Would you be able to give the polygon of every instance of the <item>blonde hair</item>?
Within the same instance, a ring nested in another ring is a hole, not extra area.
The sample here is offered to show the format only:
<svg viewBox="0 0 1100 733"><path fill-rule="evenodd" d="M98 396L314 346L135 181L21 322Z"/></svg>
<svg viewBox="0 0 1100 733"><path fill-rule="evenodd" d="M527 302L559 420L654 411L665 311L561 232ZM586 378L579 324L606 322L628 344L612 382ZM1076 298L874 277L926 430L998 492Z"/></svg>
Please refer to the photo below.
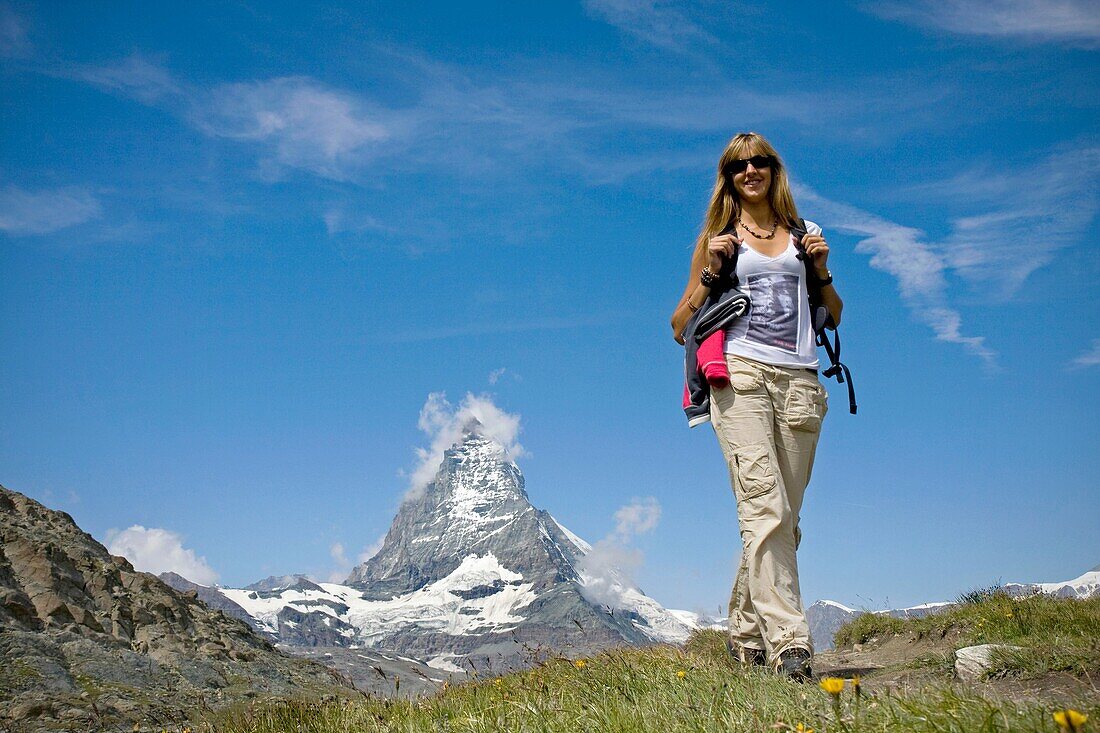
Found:
<svg viewBox="0 0 1100 733"><path fill-rule="evenodd" d="M764 137L754 132L736 134L727 145L719 160L716 181L694 252L696 256L706 250L709 240L723 231L740 215L741 203L733 184L733 175L726 172L727 168L733 161L759 155L767 155L772 157L771 181L767 194L768 202L782 224L789 229L797 224L799 218L790 187L785 167L777 152Z"/></svg>

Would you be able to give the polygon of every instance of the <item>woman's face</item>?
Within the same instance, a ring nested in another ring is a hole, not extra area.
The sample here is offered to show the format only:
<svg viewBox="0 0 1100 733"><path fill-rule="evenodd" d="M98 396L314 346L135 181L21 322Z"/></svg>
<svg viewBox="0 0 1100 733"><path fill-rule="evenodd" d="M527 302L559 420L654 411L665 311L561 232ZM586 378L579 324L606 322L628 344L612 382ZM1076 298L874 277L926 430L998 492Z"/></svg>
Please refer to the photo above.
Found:
<svg viewBox="0 0 1100 733"><path fill-rule="evenodd" d="M733 181L734 187L739 197L746 203L760 203L766 201L772 178L772 170L770 166L758 168L749 163L744 171L734 174ZM751 157L746 154L746 158Z"/></svg>

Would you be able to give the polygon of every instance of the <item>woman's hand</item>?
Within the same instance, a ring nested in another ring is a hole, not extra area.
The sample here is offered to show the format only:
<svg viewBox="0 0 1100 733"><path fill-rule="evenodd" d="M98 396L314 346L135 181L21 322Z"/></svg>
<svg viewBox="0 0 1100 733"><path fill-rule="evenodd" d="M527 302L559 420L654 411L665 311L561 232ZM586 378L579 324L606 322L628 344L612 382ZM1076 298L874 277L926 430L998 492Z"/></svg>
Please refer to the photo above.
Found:
<svg viewBox="0 0 1100 733"><path fill-rule="evenodd" d="M710 238L708 245L709 269L716 274L720 272L724 263L724 259L728 257L732 257L735 247L739 246L740 241L731 234L725 234Z"/></svg>
<svg viewBox="0 0 1100 733"><path fill-rule="evenodd" d="M819 234L805 234L802 239L803 246L807 254L813 258L813 263L815 270L820 276L824 277L827 272L827 262L829 254L829 248L823 236Z"/></svg>

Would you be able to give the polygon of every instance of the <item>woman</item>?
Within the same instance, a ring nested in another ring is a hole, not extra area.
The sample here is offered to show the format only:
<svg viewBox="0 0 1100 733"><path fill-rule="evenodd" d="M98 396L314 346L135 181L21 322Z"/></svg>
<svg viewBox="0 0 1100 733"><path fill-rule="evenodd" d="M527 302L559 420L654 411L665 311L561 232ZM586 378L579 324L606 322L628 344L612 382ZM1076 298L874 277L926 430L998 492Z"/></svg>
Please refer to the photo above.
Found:
<svg viewBox="0 0 1100 733"><path fill-rule="evenodd" d="M729 650L743 663L767 666L794 679L808 679L811 673L812 645L800 595L796 556L801 534L798 525L804 492L809 480L822 420L827 410L827 396L817 377L818 360L809 303L809 287L819 284L822 302L837 325L843 308L827 265L829 249L819 226L799 219L784 166L774 148L758 133L736 134L721 156L715 187L694 252L688 285L672 316L675 339L683 344L685 325L720 283L723 267L735 254L738 289L750 298L749 310L725 332L724 352L729 381L714 380L710 389L709 416L727 463L736 500L743 551L729 606Z"/></svg>

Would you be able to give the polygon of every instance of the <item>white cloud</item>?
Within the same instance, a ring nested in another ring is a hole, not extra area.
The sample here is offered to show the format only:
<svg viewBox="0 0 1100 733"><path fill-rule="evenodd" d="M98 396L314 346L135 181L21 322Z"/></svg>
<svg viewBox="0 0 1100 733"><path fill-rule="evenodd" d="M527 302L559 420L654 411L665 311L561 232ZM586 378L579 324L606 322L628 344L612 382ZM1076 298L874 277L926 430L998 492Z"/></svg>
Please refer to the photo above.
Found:
<svg viewBox="0 0 1100 733"><path fill-rule="evenodd" d="M635 536L648 533L656 527L660 519L661 507L655 498L648 497L644 499L635 499L629 504L622 507L615 512L616 527L613 535L624 543L628 542Z"/></svg>
<svg viewBox="0 0 1100 733"><path fill-rule="evenodd" d="M38 235L50 233L85 222L101 215L102 210L99 201L87 190L73 187L34 191L29 191L10 185L0 191L0 230L11 235Z"/></svg>
<svg viewBox="0 0 1100 733"><path fill-rule="evenodd" d="M333 583L339 583L346 577L351 567L351 563L346 556L342 543L337 542L330 545L330 555L336 566L330 573L328 577L328 582Z"/></svg>
<svg viewBox="0 0 1100 733"><path fill-rule="evenodd" d="M939 246L948 265L969 281L994 281L1003 295L1012 295L1031 273L1049 263L1059 250L1081 242L1100 209L1100 147L1081 145L1054 153L1038 163L1017 165L1009 172L985 168L965 173L953 180L922 187L921 196L927 200L939 198L947 205L952 199L965 201L977 213L951 219L952 231Z"/></svg>
<svg viewBox="0 0 1100 733"><path fill-rule="evenodd" d="M10 58L23 58L30 55L32 46L28 38L25 20L6 5L0 4L0 56Z"/></svg>
<svg viewBox="0 0 1100 733"><path fill-rule="evenodd" d="M728 132L730 118L748 127L787 119L820 130L828 121L847 131L847 123L867 107L895 110L906 118L912 117L910 107L942 93L924 88L914 93L912 104L895 105L896 90L864 83L858 91L810 89L758 91L746 85L721 84L703 89L655 88L641 84L621 83L590 71L571 69L520 68L518 72L471 77L464 69L412 53L390 50L394 84L407 86L415 101L397 108L372 98L372 92L334 88L307 76L270 78L201 88L177 80L170 72L139 55L103 67L84 67L66 73L96 87L169 110L212 137L234 140L257 147L262 176L275 179L288 169L304 170L327 179L364 183L379 173L447 168L469 173L489 172L535 163L571 170L599 186L645 173L711 165L713 150L669 150L664 132ZM332 207L324 214L328 233L404 229L398 224ZM604 149L627 129L653 134L653 145L615 156ZM874 103L888 92L891 105ZM660 15L669 8L654 6Z"/></svg>
<svg viewBox="0 0 1100 733"><path fill-rule="evenodd" d="M1100 338L1092 340L1091 348L1072 360L1070 364L1070 369L1081 369L1100 366Z"/></svg>
<svg viewBox="0 0 1100 733"><path fill-rule="evenodd" d="M867 3L867 9L883 18L944 30L955 34L1010 38L1040 42L1049 41L1094 47L1100 43L1100 5L1094 0L912 0L901 2L891 1Z"/></svg>
<svg viewBox="0 0 1100 733"><path fill-rule="evenodd" d="M410 487L405 496L405 502L419 497L425 488L433 479L443 459L444 452L460 440L473 420L479 423L478 432L499 444L505 460L513 460L525 454L524 447L517 441L520 430L520 415L505 412L495 405L490 396L467 393L460 405L456 409L447 401L443 392L430 393L420 413L418 426L430 439L429 448L416 448L417 464L409 475Z"/></svg>
<svg viewBox="0 0 1100 733"><path fill-rule="evenodd" d="M347 208L343 206L333 206L328 209L322 217L325 224L327 233L331 236L347 233L360 233L370 231L381 232L387 234L399 234L401 230L397 227L385 223L373 216L360 212L348 213Z"/></svg>
<svg viewBox="0 0 1100 733"><path fill-rule="evenodd" d="M870 254L870 266L888 273L896 278L901 297L917 319L929 326L939 340L962 345L990 365L994 363L995 353L984 344L984 337L962 335L960 314L948 304L945 260L927 240L922 231L895 223L849 205L828 200L804 186L796 186L798 199L811 205L806 209L814 211L815 221L824 228L843 231L863 237L856 246L856 252Z"/></svg>
<svg viewBox="0 0 1100 733"><path fill-rule="evenodd" d="M582 557L578 563L578 570L587 578L581 592L590 602L616 609L628 604L624 599L624 592L636 588L634 577L644 560L642 552L631 545L637 536L650 532L658 525L662 509L655 498L648 497L643 499L635 499L615 512L616 525L613 531L593 545L591 551Z"/></svg>
<svg viewBox="0 0 1100 733"><path fill-rule="evenodd" d="M353 568L353 563L347 555L344 545L338 541L330 545L329 552L334 566L327 575L327 583L344 583ZM364 563L376 554L381 548L384 541L384 535L361 551L356 558L356 564Z"/></svg>
<svg viewBox="0 0 1100 733"><path fill-rule="evenodd" d="M361 564L368 561L376 555L383 547L385 539L385 534L379 537L372 543L361 551L357 558L357 562Z"/></svg>
<svg viewBox="0 0 1100 733"><path fill-rule="evenodd" d="M488 379L490 385L495 385L507 370L505 368L501 367L490 372Z"/></svg>
<svg viewBox="0 0 1100 733"><path fill-rule="evenodd" d="M185 86L176 81L172 75L162 67L148 60L143 56L135 54L117 63L100 66L87 65L78 67L70 72L72 76L103 90L134 98L143 103L150 105L162 102L170 98L179 101L191 93Z"/></svg>
<svg viewBox="0 0 1100 733"><path fill-rule="evenodd" d="M713 43L715 38L670 3L657 0L585 0L584 6L590 14L627 33L655 46L676 51L686 51L702 42Z"/></svg>
<svg viewBox="0 0 1100 733"><path fill-rule="evenodd" d="M217 582L219 576L209 565L204 557L197 556L193 550L184 548L182 535L169 530L160 528L148 528L138 525L134 525L124 530L110 529L107 534L108 550L111 554L124 556L137 570L154 574L174 572L199 585L212 585Z"/></svg>
<svg viewBox="0 0 1100 733"><path fill-rule="evenodd" d="M384 111L371 106L360 96L327 87L309 77L284 77L262 81L222 85L214 88L197 121L201 128L214 136L261 143L269 147L272 161L278 165L307 170L323 177L340 180L345 179L383 143L393 137L389 122L383 121Z"/></svg>

